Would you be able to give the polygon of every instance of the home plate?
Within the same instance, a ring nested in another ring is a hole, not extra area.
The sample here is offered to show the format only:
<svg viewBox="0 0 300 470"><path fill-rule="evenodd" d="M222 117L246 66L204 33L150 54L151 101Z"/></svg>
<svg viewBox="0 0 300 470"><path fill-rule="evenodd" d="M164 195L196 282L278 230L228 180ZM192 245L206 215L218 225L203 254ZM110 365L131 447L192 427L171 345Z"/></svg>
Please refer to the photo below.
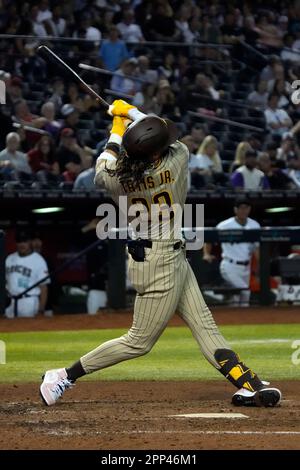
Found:
<svg viewBox="0 0 300 470"><path fill-rule="evenodd" d="M208 419L221 418L231 419L238 418L248 418L248 416L241 413L190 413L192 414L187 414L169 415L169 417L188 418L204 418Z"/></svg>

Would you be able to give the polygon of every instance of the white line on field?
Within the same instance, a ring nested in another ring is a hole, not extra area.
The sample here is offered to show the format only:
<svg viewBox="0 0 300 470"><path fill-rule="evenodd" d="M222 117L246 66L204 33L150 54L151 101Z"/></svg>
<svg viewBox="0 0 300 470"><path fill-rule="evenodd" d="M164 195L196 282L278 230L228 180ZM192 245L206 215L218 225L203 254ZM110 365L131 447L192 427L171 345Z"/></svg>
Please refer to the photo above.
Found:
<svg viewBox="0 0 300 470"><path fill-rule="evenodd" d="M114 435L121 434L125 435L144 434L182 434L205 435L300 435L300 431L232 431L222 430L218 431L192 430L150 430L137 430L127 431L124 430L120 431L91 431L91 435ZM45 434L59 436L68 436L79 435L83 434L86 436L88 432L84 431L75 430L71 431L66 429L60 430L41 431Z"/></svg>
<svg viewBox="0 0 300 470"><path fill-rule="evenodd" d="M168 417L187 418L206 418L210 419L215 418L233 418L231 419L238 418L248 418L248 416L241 413L189 413L191 414L186 414L168 415Z"/></svg>

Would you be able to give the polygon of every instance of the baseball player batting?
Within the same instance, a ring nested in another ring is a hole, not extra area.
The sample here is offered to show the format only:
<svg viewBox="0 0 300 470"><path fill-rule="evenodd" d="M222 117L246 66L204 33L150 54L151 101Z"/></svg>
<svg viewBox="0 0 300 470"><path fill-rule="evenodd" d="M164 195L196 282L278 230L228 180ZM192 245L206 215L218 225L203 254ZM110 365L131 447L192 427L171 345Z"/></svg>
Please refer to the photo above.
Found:
<svg viewBox="0 0 300 470"><path fill-rule="evenodd" d="M73 386L78 378L121 362L144 355L150 351L164 330L176 310L189 327L206 359L228 379L239 390L232 396L232 404L240 406L262 406L271 407L280 403L281 392L266 382L262 382L256 374L240 360L239 356L232 350L217 328L211 313L203 298L192 270L186 258L184 241L181 237L175 236L177 232L171 227L168 240L164 235L164 221L162 216L159 220L160 226L154 237L131 240L128 246L129 258L129 278L137 292L134 308L133 324L127 333L120 337L106 342L82 357L70 367L46 371L40 389L41 396L45 404L49 406L55 404L65 391ZM149 209L153 204L184 205L187 193L188 167L189 154L186 146L177 140L177 129L173 123L152 115L147 116L131 105L122 100L115 100L108 111L113 117L113 124L110 137L104 152L97 158L95 184L104 184L117 204L120 196L127 196L129 204L141 203ZM132 122L126 129L126 122L129 118Z"/></svg>

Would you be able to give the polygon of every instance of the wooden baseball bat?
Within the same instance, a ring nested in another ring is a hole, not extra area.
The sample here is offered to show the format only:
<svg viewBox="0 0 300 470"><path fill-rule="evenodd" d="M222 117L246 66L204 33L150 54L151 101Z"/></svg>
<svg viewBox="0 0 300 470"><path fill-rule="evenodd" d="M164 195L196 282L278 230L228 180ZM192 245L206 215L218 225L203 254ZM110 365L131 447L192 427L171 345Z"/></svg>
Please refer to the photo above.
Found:
<svg viewBox="0 0 300 470"><path fill-rule="evenodd" d="M109 103L106 101L93 90L77 73L58 56L50 49L46 45L42 45L37 48L37 53L47 62L53 63L55 65L66 71L67 70L73 77L75 82L79 84L84 90L92 96L106 108L109 109Z"/></svg>

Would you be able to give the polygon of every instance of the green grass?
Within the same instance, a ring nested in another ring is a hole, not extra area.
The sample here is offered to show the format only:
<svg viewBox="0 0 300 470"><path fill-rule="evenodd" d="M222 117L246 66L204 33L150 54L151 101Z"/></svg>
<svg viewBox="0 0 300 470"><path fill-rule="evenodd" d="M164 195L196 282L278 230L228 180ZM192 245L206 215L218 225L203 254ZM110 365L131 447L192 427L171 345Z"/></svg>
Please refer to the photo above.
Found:
<svg viewBox="0 0 300 470"><path fill-rule="evenodd" d="M61 367L69 365L85 353L105 341L121 335L125 331L118 329L108 330L71 331L15 333L0 333L0 340L6 341L7 355L7 363L0 366L0 382L39 382L42 372L48 369ZM167 329L153 349L147 356L124 362L86 377L86 380L183 380L220 379L221 375L211 366L205 360L199 351L198 347L189 330L184 327ZM293 325L259 325L227 326L221 327L221 331L246 363L266 379L300 379L300 365L292 365L291 355L295 351L292 347L292 342L300 339L300 324ZM264 340L281 340L272 343Z"/></svg>

